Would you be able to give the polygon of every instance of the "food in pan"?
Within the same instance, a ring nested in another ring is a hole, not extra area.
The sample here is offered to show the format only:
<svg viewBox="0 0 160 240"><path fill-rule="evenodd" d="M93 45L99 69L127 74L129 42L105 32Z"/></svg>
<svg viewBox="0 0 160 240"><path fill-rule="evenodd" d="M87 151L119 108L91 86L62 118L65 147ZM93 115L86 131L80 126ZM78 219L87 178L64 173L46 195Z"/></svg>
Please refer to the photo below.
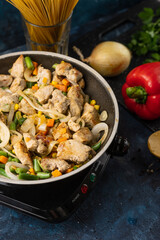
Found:
<svg viewBox="0 0 160 240"><path fill-rule="evenodd" d="M75 170L93 158L108 134L108 125L104 122L107 118L107 111L100 112L100 107L94 99L90 99L91 97L84 93L85 84L85 80L82 73L68 62L61 61L60 63L54 63L52 67L53 71L45 68L39 63L33 61L29 56L25 57L22 54L13 64L8 74L1 74L0 77L0 176L9 178L15 180L36 180L57 177Z"/></svg>

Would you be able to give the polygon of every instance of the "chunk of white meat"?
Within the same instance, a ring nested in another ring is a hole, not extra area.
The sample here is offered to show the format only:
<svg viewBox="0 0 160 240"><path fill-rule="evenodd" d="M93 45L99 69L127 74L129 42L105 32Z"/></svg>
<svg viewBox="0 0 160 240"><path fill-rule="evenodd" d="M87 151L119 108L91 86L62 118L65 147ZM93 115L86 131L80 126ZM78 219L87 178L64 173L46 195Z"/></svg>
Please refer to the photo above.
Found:
<svg viewBox="0 0 160 240"><path fill-rule="evenodd" d="M73 85L69 90L67 94L67 97L70 99L74 99L78 101L80 105L83 105L84 103L84 99L81 88L80 89L79 85Z"/></svg>
<svg viewBox="0 0 160 240"><path fill-rule="evenodd" d="M60 113L65 114L68 108L70 102L69 100L60 90L56 89L55 89L52 94L52 98L53 99L49 100L49 103L53 104L54 108Z"/></svg>
<svg viewBox="0 0 160 240"><path fill-rule="evenodd" d="M99 114L97 110L93 107L95 106L90 105L89 103L85 103L84 108L84 110L81 118L85 121L86 126L90 127L88 128L94 128L92 127L100 122L99 118Z"/></svg>
<svg viewBox="0 0 160 240"><path fill-rule="evenodd" d="M71 131L76 132L81 128L79 127L81 127L79 123L76 122L77 117L76 119L76 117L72 117L68 122L68 126Z"/></svg>
<svg viewBox="0 0 160 240"><path fill-rule="evenodd" d="M70 81L76 83L83 77L82 73L75 68L70 69L67 73L66 76L69 82Z"/></svg>
<svg viewBox="0 0 160 240"><path fill-rule="evenodd" d="M36 150L38 146L38 140L32 135L28 133L23 133L24 140L27 148L29 151L36 151Z"/></svg>
<svg viewBox="0 0 160 240"><path fill-rule="evenodd" d="M45 85L49 85L49 84L51 81L51 71L48 69L46 69L40 65L38 67L38 74L37 74L39 79L38 82L38 86Z"/></svg>
<svg viewBox="0 0 160 240"><path fill-rule="evenodd" d="M10 87L10 91L14 92L13 93L24 90L26 86L26 82L25 79L18 77L14 79Z"/></svg>
<svg viewBox="0 0 160 240"><path fill-rule="evenodd" d="M64 77L58 76L56 72L53 72L53 76L52 81L57 82L59 84L60 84L63 78Z"/></svg>
<svg viewBox="0 0 160 240"><path fill-rule="evenodd" d="M85 82L83 78L78 81L78 84L81 88L85 88Z"/></svg>
<svg viewBox="0 0 160 240"><path fill-rule="evenodd" d="M0 74L0 87L7 87L12 83L13 79L11 75L8 75Z"/></svg>
<svg viewBox="0 0 160 240"><path fill-rule="evenodd" d="M75 133L73 135L73 139L80 142L84 144L89 144L93 139L93 135L91 131L90 131L88 127L84 127L82 128Z"/></svg>
<svg viewBox="0 0 160 240"><path fill-rule="evenodd" d="M11 104L16 103L18 103L18 98L17 94L9 94L11 93L5 92L7 93L0 98L0 110L5 111L3 112L8 112L10 109Z"/></svg>
<svg viewBox="0 0 160 240"><path fill-rule="evenodd" d="M20 111L25 114L28 115L32 115L36 113L35 109L31 106L30 105L25 99L22 99L20 103L19 104L19 111Z"/></svg>
<svg viewBox="0 0 160 240"><path fill-rule="evenodd" d="M31 157L27 148L24 143L25 142L17 142L17 143L13 145L14 150L16 155L21 162L23 164L29 167L30 168L34 167L33 166L33 163Z"/></svg>
<svg viewBox="0 0 160 240"><path fill-rule="evenodd" d="M38 100L41 104L46 103L52 94L53 90L53 86L51 85L47 85L49 86L44 86L44 87L37 90L34 95Z"/></svg>
<svg viewBox="0 0 160 240"><path fill-rule="evenodd" d="M25 70L24 63L24 58L22 54L20 57L19 55L19 58L14 62L12 67L10 71L11 76L13 76L15 78L20 77L18 78L23 78L24 74L24 68Z"/></svg>
<svg viewBox="0 0 160 240"><path fill-rule="evenodd" d="M67 63L63 61L59 64L57 64L55 71L57 75L62 76L67 76L68 73L71 68L72 70L72 65L69 63Z"/></svg>
<svg viewBox="0 0 160 240"><path fill-rule="evenodd" d="M78 164L82 163L89 159L89 155L94 153L93 149L90 147L86 145L82 144L82 143L75 140L69 139L71 140L64 141L59 144L57 150L57 157L61 158L62 159L71 161Z"/></svg>
<svg viewBox="0 0 160 240"><path fill-rule="evenodd" d="M70 136L72 136L70 131L66 123L63 122L59 124L58 127L54 128L53 129L52 134L54 138L54 140L57 140L61 138L65 138L68 139L72 137Z"/></svg>
<svg viewBox="0 0 160 240"><path fill-rule="evenodd" d="M79 102L77 99L70 99L70 107L69 105L70 109L70 112L72 117L76 116L77 118L80 117L83 107Z"/></svg>
<svg viewBox="0 0 160 240"><path fill-rule="evenodd" d="M45 144L42 139L38 139L38 143L37 152L42 155L45 155L47 153L48 149L48 148Z"/></svg>
<svg viewBox="0 0 160 240"><path fill-rule="evenodd" d="M48 171L46 170L52 171L56 169L57 169L61 172L63 173L64 172L71 167L71 164L67 163L65 160L58 159L48 158L42 158L41 162L41 166L44 171Z"/></svg>

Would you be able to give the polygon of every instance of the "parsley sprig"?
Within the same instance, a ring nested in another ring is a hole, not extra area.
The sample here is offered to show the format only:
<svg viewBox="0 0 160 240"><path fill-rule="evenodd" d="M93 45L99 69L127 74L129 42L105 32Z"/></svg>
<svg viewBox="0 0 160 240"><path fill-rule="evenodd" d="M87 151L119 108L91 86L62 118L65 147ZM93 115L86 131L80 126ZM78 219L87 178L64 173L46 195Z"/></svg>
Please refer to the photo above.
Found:
<svg viewBox="0 0 160 240"><path fill-rule="evenodd" d="M131 36L131 40L128 46L132 52L138 56L142 56L149 55L149 58L145 60L145 62L149 62L160 61L160 54L158 53L160 50L160 17L160 8L159 8L154 12L152 8L144 8L138 15L142 23L142 25L140 29Z"/></svg>

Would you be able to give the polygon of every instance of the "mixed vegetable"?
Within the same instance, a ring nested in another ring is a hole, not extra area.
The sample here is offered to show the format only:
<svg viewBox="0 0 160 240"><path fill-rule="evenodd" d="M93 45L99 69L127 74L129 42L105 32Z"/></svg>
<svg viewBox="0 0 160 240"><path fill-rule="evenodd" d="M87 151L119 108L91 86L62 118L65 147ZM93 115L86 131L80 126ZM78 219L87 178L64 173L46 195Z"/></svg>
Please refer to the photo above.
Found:
<svg viewBox="0 0 160 240"><path fill-rule="evenodd" d="M45 68L40 64L32 60L29 56L25 57L22 54L13 64L7 75L3 74L0 75L0 176L16 180L36 180L57 177L75 170L90 160L96 153L106 138L108 131L108 125L104 122L107 118L107 111L100 112L100 106L96 102L83 92L85 85L85 81L81 72L76 69L69 63L62 61L59 63L54 63L52 67L53 72Z"/></svg>

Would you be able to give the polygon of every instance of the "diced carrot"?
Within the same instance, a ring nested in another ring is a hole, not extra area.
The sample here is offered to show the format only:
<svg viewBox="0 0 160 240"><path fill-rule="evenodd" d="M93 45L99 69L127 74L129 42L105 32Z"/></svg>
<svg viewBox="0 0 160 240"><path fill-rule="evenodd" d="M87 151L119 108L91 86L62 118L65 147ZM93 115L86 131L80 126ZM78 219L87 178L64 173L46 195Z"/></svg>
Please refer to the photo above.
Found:
<svg viewBox="0 0 160 240"><path fill-rule="evenodd" d="M62 128L59 130L60 134L64 134L68 131L67 130L66 128Z"/></svg>
<svg viewBox="0 0 160 240"><path fill-rule="evenodd" d="M53 171L52 172L52 176L55 177L61 176L63 174L57 169Z"/></svg>
<svg viewBox="0 0 160 240"><path fill-rule="evenodd" d="M34 68L37 68L38 67L38 63L33 61L32 61Z"/></svg>
<svg viewBox="0 0 160 240"><path fill-rule="evenodd" d="M62 84L57 84L55 87L60 90L64 92L67 92L67 86L66 86Z"/></svg>
<svg viewBox="0 0 160 240"><path fill-rule="evenodd" d="M66 170L66 173L68 173L74 170L72 169L74 168L70 168Z"/></svg>
<svg viewBox="0 0 160 240"><path fill-rule="evenodd" d="M67 79L63 79L62 82L62 84L68 87L70 84L70 83Z"/></svg>
<svg viewBox="0 0 160 240"><path fill-rule="evenodd" d="M44 77L42 81L45 85L46 84L48 79L45 77Z"/></svg>
<svg viewBox="0 0 160 240"><path fill-rule="evenodd" d="M40 88L36 85L34 85L33 87L32 85L32 90L38 90Z"/></svg>
<svg viewBox="0 0 160 240"><path fill-rule="evenodd" d="M60 138L57 140L59 143L67 140L67 138L65 137L61 137L63 138Z"/></svg>
<svg viewBox="0 0 160 240"><path fill-rule="evenodd" d="M32 73L33 75L37 75L38 73L38 67L36 67L33 71Z"/></svg>
<svg viewBox="0 0 160 240"><path fill-rule="evenodd" d="M27 142L28 142L32 139L30 137L26 137L25 140Z"/></svg>
<svg viewBox="0 0 160 240"><path fill-rule="evenodd" d="M0 162L4 164L6 164L8 160L8 158L4 156L0 156Z"/></svg>
<svg viewBox="0 0 160 240"><path fill-rule="evenodd" d="M47 133L47 131L45 131L39 130L37 134L40 135L46 135Z"/></svg>
<svg viewBox="0 0 160 240"><path fill-rule="evenodd" d="M53 127L54 125L54 119L48 119L47 122L47 127Z"/></svg>

